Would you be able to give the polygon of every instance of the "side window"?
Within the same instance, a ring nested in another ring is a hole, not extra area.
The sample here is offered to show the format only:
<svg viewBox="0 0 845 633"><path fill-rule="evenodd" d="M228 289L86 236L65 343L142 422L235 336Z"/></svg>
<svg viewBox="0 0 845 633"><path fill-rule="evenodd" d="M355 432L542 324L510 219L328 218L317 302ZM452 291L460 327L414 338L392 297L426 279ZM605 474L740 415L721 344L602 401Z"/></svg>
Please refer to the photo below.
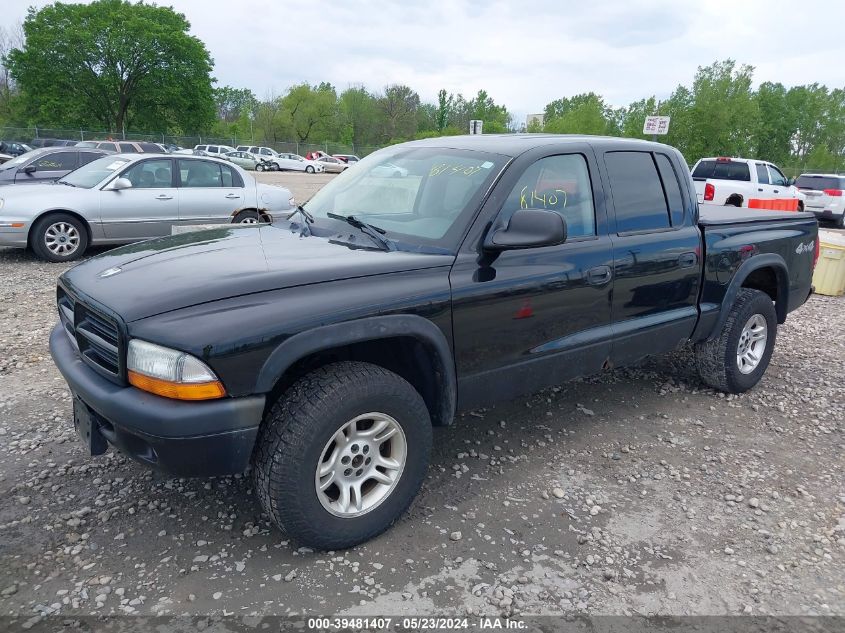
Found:
<svg viewBox="0 0 845 633"><path fill-rule="evenodd" d="M99 149L116 152L117 150L117 146L113 143L100 143L98 146Z"/></svg>
<svg viewBox="0 0 845 633"><path fill-rule="evenodd" d="M141 161L133 165L122 174L122 177L128 178L132 182L133 188L168 188L172 186L172 161L169 159L161 159L159 160L147 160Z"/></svg>
<svg viewBox="0 0 845 633"><path fill-rule="evenodd" d="M516 210L529 208L546 210L560 214L566 222L568 236L572 238L594 236L596 232L592 190L590 178L585 158L580 153L542 158L527 168L517 182L503 205L500 218L506 222Z"/></svg>
<svg viewBox="0 0 845 633"><path fill-rule="evenodd" d="M680 185L675 171L669 158L665 154L656 153L655 158L663 185L670 213L671 222L673 226L679 226L683 224L684 218L684 201Z"/></svg>
<svg viewBox="0 0 845 633"><path fill-rule="evenodd" d="M776 167L772 165L768 165L770 173L771 179L771 184L777 186L787 186L787 179L780 170Z"/></svg>
<svg viewBox="0 0 845 633"><path fill-rule="evenodd" d="M215 163L198 160L179 160L179 167L181 183L181 187L193 188L221 187L221 176L220 167Z"/></svg>
<svg viewBox="0 0 845 633"><path fill-rule="evenodd" d="M77 165L77 152L53 152L45 155L32 163L36 168L37 171L59 171L76 169Z"/></svg>
<svg viewBox="0 0 845 633"><path fill-rule="evenodd" d="M142 142L137 144L143 152L154 153L162 153L162 149L159 145L152 143L148 143Z"/></svg>
<svg viewBox="0 0 845 633"><path fill-rule="evenodd" d="M79 166L85 165L94 160L103 156L103 154L88 152L79 152Z"/></svg>
<svg viewBox="0 0 845 633"><path fill-rule="evenodd" d="M611 152L604 155L609 177L614 203L618 233L666 229L670 226L667 204L656 166L651 154L646 152Z"/></svg>
<svg viewBox="0 0 845 633"><path fill-rule="evenodd" d="M137 149L133 144L129 143L119 143L120 151L123 153L137 153Z"/></svg>
<svg viewBox="0 0 845 633"><path fill-rule="evenodd" d="M769 175L765 165L760 163L755 163L755 166L759 185L760 184L769 184L770 182Z"/></svg>
<svg viewBox="0 0 845 633"><path fill-rule="evenodd" d="M222 174L221 181L223 187L243 187L243 182L236 170L229 166L225 165L220 165L221 173Z"/></svg>

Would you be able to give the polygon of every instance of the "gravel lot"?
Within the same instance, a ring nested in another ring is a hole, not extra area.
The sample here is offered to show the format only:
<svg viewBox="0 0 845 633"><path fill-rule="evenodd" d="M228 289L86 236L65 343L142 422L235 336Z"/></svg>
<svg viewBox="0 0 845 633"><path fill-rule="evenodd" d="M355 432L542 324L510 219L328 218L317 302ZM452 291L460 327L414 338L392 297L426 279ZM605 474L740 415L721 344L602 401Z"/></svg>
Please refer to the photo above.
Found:
<svg viewBox="0 0 845 633"><path fill-rule="evenodd" d="M698 383L684 352L462 416L454 427L436 430L431 473L411 510L392 530L364 546L338 553L313 553L287 540L260 513L246 477L190 480L160 478L114 452L92 460L73 435L70 395L49 357L46 339L55 321L54 282L65 266L39 263L28 253L0 248L0 598L0 614L31 625L45 614L440 614L845 614L845 437L845 363L845 298L814 297L781 327L771 367L761 386L738 398L717 394ZM287 184L301 201L331 176L261 174L262 180Z"/></svg>

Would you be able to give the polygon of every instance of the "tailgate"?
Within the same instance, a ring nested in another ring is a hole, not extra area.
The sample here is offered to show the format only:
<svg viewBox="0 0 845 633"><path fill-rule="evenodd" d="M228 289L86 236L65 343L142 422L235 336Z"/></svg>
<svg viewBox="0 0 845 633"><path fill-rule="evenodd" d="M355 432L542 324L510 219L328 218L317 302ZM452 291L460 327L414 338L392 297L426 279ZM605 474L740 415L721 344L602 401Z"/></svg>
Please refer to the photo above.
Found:
<svg viewBox="0 0 845 633"><path fill-rule="evenodd" d="M703 202L703 196L707 180L705 179L693 179L697 200L699 203Z"/></svg>

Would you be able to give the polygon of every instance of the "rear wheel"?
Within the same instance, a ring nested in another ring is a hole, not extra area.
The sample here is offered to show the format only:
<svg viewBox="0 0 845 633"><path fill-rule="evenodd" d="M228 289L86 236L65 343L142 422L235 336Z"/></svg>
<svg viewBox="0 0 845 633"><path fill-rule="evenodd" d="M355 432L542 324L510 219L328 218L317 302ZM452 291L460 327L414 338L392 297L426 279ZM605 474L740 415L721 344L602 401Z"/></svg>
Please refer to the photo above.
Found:
<svg viewBox="0 0 845 633"><path fill-rule="evenodd" d="M83 255L88 245L88 233L84 223L70 214L59 213L49 215L38 220L32 228L31 243L33 250L40 259L51 262L62 262L75 260Z"/></svg>
<svg viewBox="0 0 845 633"><path fill-rule="evenodd" d="M758 290L742 288L738 293L721 333L716 338L696 345L695 356L698 373L703 382L711 387L727 393L741 393L753 387L760 381L768 366L775 345L777 322L774 306L769 296Z"/></svg>
<svg viewBox="0 0 845 633"><path fill-rule="evenodd" d="M262 424L253 459L254 486L263 509L281 529L301 543L320 549L344 549L370 539L387 529L407 508L417 493L427 470L432 441L432 430L428 411L419 393L403 378L379 366L360 362L339 362L322 367L300 379L284 393L268 412Z"/></svg>

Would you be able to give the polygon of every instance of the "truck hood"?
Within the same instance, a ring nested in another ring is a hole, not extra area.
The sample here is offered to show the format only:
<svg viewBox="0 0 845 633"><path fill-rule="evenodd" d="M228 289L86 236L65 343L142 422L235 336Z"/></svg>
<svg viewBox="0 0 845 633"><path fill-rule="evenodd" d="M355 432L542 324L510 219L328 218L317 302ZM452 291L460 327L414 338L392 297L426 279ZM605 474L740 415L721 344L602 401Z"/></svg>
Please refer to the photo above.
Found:
<svg viewBox="0 0 845 633"><path fill-rule="evenodd" d="M324 237L301 236L286 225L265 225L258 227L224 227L187 233L138 243L112 250L79 264L62 275L61 283L72 291L86 296L118 314L127 322L198 304L254 293L343 279L449 265L455 260L452 255L373 250L367 238L354 231L355 239L366 248Z"/></svg>

